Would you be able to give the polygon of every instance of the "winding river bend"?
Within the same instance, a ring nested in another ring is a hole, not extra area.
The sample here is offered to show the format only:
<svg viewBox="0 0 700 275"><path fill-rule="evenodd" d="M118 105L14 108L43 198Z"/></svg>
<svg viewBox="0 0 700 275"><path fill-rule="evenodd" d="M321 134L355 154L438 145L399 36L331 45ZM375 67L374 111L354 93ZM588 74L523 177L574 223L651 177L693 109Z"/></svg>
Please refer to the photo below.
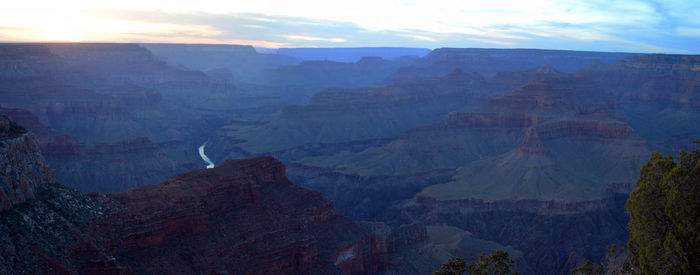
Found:
<svg viewBox="0 0 700 275"><path fill-rule="evenodd" d="M207 143L205 141L205 143L201 145L198 149L199 154L200 156L207 164L206 168L214 168L215 166L215 164L205 155L204 150L205 147Z"/></svg>

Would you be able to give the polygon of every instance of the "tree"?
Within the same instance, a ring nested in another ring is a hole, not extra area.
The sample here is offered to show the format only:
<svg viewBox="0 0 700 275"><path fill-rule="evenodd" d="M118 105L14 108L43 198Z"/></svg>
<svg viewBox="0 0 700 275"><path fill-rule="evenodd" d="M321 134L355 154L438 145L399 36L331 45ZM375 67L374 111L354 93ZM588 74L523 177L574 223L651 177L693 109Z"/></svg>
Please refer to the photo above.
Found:
<svg viewBox="0 0 700 275"><path fill-rule="evenodd" d="M587 260L584 264L571 270L571 273L577 275L589 275L593 274L598 275L629 275L636 274L631 265L630 260L630 255L624 245L613 244L607 247L608 251L602 260L600 266L599 266L592 262Z"/></svg>
<svg viewBox="0 0 700 275"><path fill-rule="evenodd" d="M630 237L628 247L635 271L645 274L700 274L700 192L700 151L696 150L689 153L681 150L678 164L671 155L663 156L657 152L653 152L647 163L641 168L635 189L631 194L626 206L630 216L628 227L630 231Z"/></svg>
<svg viewBox="0 0 700 275"><path fill-rule="evenodd" d="M479 260L470 264L468 267L470 274L474 275L478 275L495 274L502 275L511 274L511 268L515 262L511 259L510 260L508 253L502 250L499 250L487 256L483 254L479 255ZM516 271L512 274L518 274Z"/></svg>
<svg viewBox="0 0 700 275"><path fill-rule="evenodd" d="M572 275L602 275L603 273L603 269L599 266L596 267L592 262L587 260L584 264L580 266L575 268L571 271Z"/></svg>
<svg viewBox="0 0 700 275"><path fill-rule="evenodd" d="M467 268L465 260L462 258L457 258L455 259L450 259L442 265L440 269L431 273L434 275L461 275L465 272Z"/></svg>
<svg viewBox="0 0 700 275"><path fill-rule="evenodd" d="M608 251L602 261L602 265L605 275L628 275L634 273L631 264L630 260L631 256L624 245L618 246L616 243L607 247Z"/></svg>
<svg viewBox="0 0 700 275"><path fill-rule="evenodd" d="M520 274L516 272L511 273L510 269L512 268L514 261L510 259L508 253L502 250L499 250L487 256L483 254L479 255L479 259L471 264L467 267L465 260L462 258L450 259L442 265L440 269L433 272L433 275L461 275L465 273L468 267L471 275L490 275L495 274L499 275L516 274Z"/></svg>

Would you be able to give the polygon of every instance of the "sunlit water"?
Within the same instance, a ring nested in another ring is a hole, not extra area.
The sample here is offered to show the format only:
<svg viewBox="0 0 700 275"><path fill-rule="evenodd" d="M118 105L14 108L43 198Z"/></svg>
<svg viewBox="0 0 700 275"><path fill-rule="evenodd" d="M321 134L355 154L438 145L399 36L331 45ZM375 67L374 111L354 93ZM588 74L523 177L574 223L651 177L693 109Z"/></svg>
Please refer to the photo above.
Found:
<svg viewBox="0 0 700 275"><path fill-rule="evenodd" d="M206 142L198 148L199 154L200 156L207 164L206 168L214 168L215 166L215 164L205 155L204 151L205 145L206 147Z"/></svg>

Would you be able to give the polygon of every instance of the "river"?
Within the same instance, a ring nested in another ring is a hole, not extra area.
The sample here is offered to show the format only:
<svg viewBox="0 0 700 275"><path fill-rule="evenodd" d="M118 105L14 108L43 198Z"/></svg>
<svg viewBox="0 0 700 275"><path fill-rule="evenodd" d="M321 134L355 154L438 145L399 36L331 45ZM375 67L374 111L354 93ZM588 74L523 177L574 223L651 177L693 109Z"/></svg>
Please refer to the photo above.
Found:
<svg viewBox="0 0 700 275"><path fill-rule="evenodd" d="M198 149L200 157L204 160L207 164L206 168L214 168L215 166L215 164L205 155L204 150L205 147L207 143L205 141L205 143L201 145Z"/></svg>

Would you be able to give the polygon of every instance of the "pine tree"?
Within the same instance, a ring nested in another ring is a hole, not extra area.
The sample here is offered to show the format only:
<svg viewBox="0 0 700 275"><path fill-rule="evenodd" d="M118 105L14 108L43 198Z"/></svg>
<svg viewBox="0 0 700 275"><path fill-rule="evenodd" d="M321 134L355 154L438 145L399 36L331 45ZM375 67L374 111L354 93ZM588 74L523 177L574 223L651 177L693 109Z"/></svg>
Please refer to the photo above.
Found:
<svg viewBox="0 0 700 275"><path fill-rule="evenodd" d="M499 250L487 256L483 254L479 255L479 259L468 266L463 258L450 259L442 265L440 269L431 273L434 275L463 275L468 269L471 275L511 275L509 274L516 275L520 273L516 272L512 272L510 271L514 263L507 252L502 250Z"/></svg>
<svg viewBox="0 0 700 275"><path fill-rule="evenodd" d="M603 270L600 266L596 266L590 261L586 261L584 264L576 268L571 271L572 275L601 275L603 274Z"/></svg>
<svg viewBox="0 0 700 275"><path fill-rule="evenodd" d="M434 275L461 275L465 272L466 272L467 267L466 263L464 259L459 257L455 259L450 259L442 265L440 269L431 273Z"/></svg>
<svg viewBox="0 0 700 275"><path fill-rule="evenodd" d="M628 226L630 233L628 248L632 256L632 264L635 270L644 274L700 274L700 233L700 151L696 150L689 153L681 150L678 164L671 155L663 156L657 152L653 152L648 162L641 168L635 189L631 194L626 206L630 216L630 221Z"/></svg>
<svg viewBox="0 0 700 275"><path fill-rule="evenodd" d="M499 250L487 256L485 255L479 255L479 260L469 265L468 269L472 275L490 275L495 274L499 275L518 274L517 272L511 273L511 269L514 263L513 259L510 259L508 253L502 250Z"/></svg>

